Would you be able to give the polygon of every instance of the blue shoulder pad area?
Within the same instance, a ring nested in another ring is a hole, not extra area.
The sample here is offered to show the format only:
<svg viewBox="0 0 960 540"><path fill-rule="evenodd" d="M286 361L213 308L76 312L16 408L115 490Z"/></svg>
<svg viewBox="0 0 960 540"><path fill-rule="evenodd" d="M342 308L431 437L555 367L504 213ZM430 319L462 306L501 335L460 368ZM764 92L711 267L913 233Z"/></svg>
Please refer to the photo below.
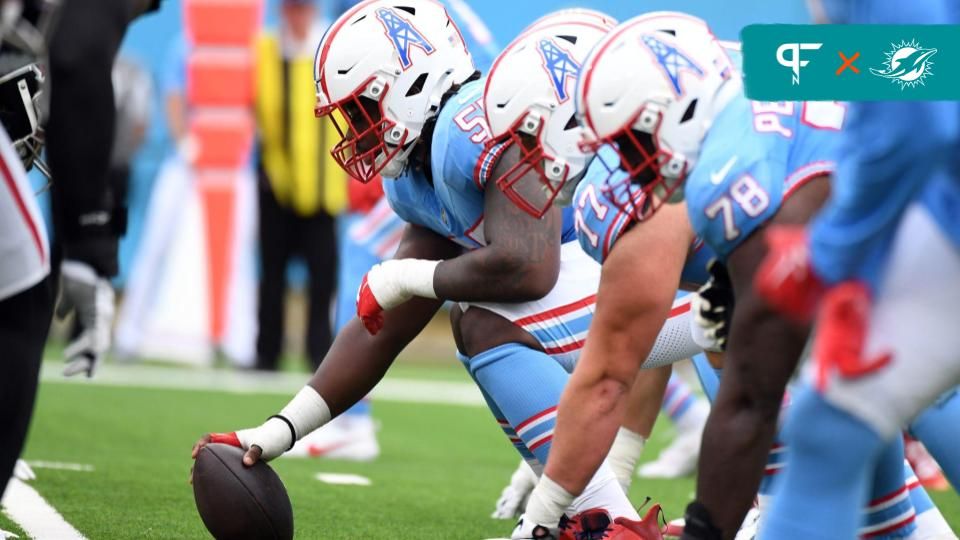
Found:
<svg viewBox="0 0 960 540"><path fill-rule="evenodd" d="M574 194L572 207L576 233L582 249L601 265L618 238L632 221L628 213L623 212L606 197L604 189L610 171L596 158L587 169ZM604 147L601 151L612 151Z"/></svg>
<svg viewBox="0 0 960 540"><path fill-rule="evenodd" d="M617 208L604 193L603 189L609 174L605 166L595 161L588 169L585 176L577 188L573 201L574 218L576 226L576 233L582 249L598 262L602 264L616 242L632 223L631 217ZM698 238L691 247L690 253L682 270L681 279L685 284L699 286L706 282L708 275L706 270L707 262L716 257L715 252Z"/></svg>

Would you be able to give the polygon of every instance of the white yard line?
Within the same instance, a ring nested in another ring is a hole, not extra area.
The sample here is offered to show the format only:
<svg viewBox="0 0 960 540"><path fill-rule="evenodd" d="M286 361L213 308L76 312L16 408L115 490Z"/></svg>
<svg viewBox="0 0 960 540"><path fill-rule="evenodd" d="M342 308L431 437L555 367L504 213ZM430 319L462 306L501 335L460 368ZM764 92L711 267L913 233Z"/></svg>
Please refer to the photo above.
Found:
<svg viewBox="0 0 960 540"><path fill-rule="evenodd" d="M307 376L299 373L257 373L220 370L109 364L100 367L93 379L74 378L66 379L61 374L62 366L56 363L44 363L41 379L45 384L54 383L165 389L214 391L245 394L293 394L306 384ZM386 378L373 390L372 397L376 400L416 403L473 406L486 406L482 396L473 383L463 382Z"/></svg>
<svg viewBox="0 0 960 540"><path fill-rule="evenodd" d="M46 469L61 470L81 472L92 472L95 470L93 465L85 464L70 463L46 461L39 461L31 460L26 462L33 468L40 469Z"/></svg>
<svg viewBox="0 0 960 540"><path fill-rule="evenodd" d="M29 537L39 540L53 539L60 540L82 540L86 538L71 525L48 503L43 499L35 489L17 479L12 479L8 485L2 501L4 513L13 521L17 523Z"/></svg>
<svg viewBox="0 0 960 540"><path fill-rule="evenodd" d="M315 475L316 479L324 483L336 485L370 486L373 482L368 478L360 475L339 473L326 473L322 472Z"/></svg>

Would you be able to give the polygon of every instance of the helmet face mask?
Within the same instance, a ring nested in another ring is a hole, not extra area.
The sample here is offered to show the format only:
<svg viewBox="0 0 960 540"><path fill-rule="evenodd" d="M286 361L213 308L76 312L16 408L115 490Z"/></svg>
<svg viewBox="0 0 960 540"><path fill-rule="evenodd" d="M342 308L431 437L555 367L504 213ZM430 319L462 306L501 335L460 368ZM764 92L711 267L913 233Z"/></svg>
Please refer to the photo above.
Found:
<svg viewBox="0 0 960 540"><path fill-rule="evenodd" d="M663 121L663 114L656 105L648 103L630 120L625 123L621 129L613 132L605 138L586 142L585 146L596 153L609 173L605 182L604 193L615 206L638 221L647 219L665 203L679 202L683 196L682 186L687 174L687 162L683 157L670 151L659 138L659 131ZM599 151L605 145L615 150L618 161L613 162Z"/></svg>
<svg viewBox="0 0 960 540"><path fill-rule="evenodd" d="M565 206L570 204L576 185L593 158L592 152L586 151L579 145L584 131L575 118L573 91L582 64L591 49L615 24L614 20L600 13L586 10L562 10L544 17L529 27L502 52L495 62L488 76L484 96L484 111L493 136L487 148L500 144L518 146L519 161L494 179L496 184L515 205L534 217L542 217L555 205Z"/></svg>
<svg viewBox="0 0 960 540"><path fill-rule="evenodd" d="M316 54L314 76L317 87L317 116L330 116L342 139L331 151L335 159L348 174L363 183L380 176L393 178L401 176L427 122L438 114L445 94L456 85L465 83L475 72L472 59L457 28L442 5L431 0L368 0L358 4L335 22L321 41Z"/></svg>
<svg viewBox="0 0 960 540"><path fill-rule="evenodd" d="M350 176L365 183L376 177L403 150L407 137L407 132L396 129L396 123L387 118L383 111L383 98L390 86L381 82L374 75L359 87L356 91L338 102L317 108L316 117L329 117L342 139L331 150L332 157ZM396 144L388 144L388 139Z"/></svg>
<svg viewBox="0 0 960 540"><path fill-rule="evenodd" d="M615 150L616 167L607 159L609 174L604 191L614 204L637 220L649 219L663 204L683 201L683 185L690 171L696 165L706 133L717 115L742 87L728 56L705 22L685 14L673 12L657 12L634 18L614 30L599 44L584 65L584 73L577 85L577 115L585 126L585 145L597 149L608 145L607 158Z"/></svg>
<svg viewBox="0 0 960 540"><path fill-rule="evenodd" d="M560 159L547 154L542 143L541 136L545 123L540 119L531 117L536 115L529 114L525 117L520 119L500 137L489 141L487 145L491 152L495 145L515 145L520 153L518 161L496 179L496 185L512 202L532 216L539 218L547 213L563 192L570 173L570 166Z"/></svg>

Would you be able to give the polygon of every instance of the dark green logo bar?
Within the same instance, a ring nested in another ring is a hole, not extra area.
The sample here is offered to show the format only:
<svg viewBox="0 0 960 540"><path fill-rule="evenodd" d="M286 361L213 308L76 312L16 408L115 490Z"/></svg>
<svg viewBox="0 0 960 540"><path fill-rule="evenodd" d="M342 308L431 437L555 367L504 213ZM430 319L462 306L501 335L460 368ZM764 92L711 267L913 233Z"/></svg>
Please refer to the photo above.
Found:
<svg viewBox="0 0 960 540"><path fill-rule="evenodd" d="M766 101L795 100L960 100L960 26L952 25L751 25L742 30L744 76L747 96L752 99Z"/></svg>

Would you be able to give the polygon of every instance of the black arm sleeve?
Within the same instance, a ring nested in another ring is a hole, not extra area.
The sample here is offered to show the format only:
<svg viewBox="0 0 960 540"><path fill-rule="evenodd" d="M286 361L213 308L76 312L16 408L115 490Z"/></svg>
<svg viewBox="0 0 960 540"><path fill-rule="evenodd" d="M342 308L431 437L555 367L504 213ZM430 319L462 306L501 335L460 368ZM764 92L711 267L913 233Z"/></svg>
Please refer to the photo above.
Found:
<svg viewBox="0 0 960 540"><path fill-rule="evenodd" d="M117 243L126 226L125 209L111 192L107 176L114 135L116 113L111 75L114 60L129 22L139 14L137 3L130 0L101 0L95 10L81 0L65 0L56 30L50 42L50 120L46 130L47 154L53 177L52 193L55 235L62 247L64 256L90 264L100 275L111 276L117 273Z"/></svg>

